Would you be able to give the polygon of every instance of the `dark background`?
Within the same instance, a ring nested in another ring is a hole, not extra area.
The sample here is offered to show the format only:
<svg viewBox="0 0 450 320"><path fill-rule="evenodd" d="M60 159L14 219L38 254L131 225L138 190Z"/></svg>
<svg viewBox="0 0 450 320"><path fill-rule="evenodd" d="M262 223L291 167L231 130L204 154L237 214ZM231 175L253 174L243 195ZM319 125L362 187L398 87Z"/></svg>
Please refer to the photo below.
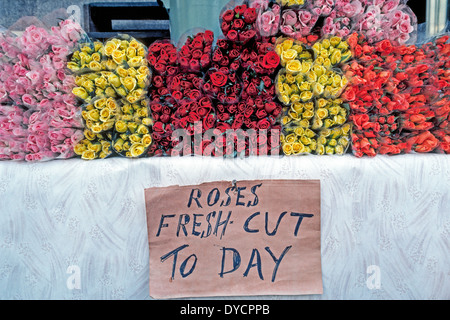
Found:
<svg viewBox="0 0 450 320"><path fill-rule="evenodd" d="M40 18L56 8L65 8L72 4L81 5L85 3L93 3L101 1L104 2L119 2L122 0L12 0L0 0L0 25L8 27L21 17L29 15L35 15ZM426 8L426 0L410 0L406 2L416 14L419 24L425 22ZM123 2L130 1L136 2L149 1L156 1L154 0L123 0ZM166 6L169 6L171 0L163 0Z"/></svg>
<svg viewBox="0 0 450 320"><path fill-rule="evenodd" d="M417 16L418 24L420 24L426 22L426 0L409 0L407 3L407 4Z"/></svg>

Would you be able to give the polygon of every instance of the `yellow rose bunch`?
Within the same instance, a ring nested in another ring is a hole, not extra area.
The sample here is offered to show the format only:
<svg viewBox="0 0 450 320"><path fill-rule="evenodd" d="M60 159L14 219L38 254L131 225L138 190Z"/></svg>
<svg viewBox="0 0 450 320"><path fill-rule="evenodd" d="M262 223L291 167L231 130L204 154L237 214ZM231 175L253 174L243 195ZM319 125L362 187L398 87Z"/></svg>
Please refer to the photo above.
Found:
<svg viewBox="0 0 450 320"><path fill-rule="evenodd" d="M341 126L345 124L347 120L348 116L348 109L344 105L342 99L330 99L320 98L315 100L315 106L314 117L312 125L313 130L325 128L331 128L337 126Z"/></svg>
<svg viewBox="0 0 450 320"><path fill-rule="evenodd" d="M291 38L281 37L277 40L275 47L276 52L280 58L280 62L281 66L285 68L289 72L296 73L300 72L305 73L309 70L312 64L313 60L313 53L305 47L302 43Z"/></svg>
<svg viewBox="0 0 450 320"><path fill-rule="evenodd" d="M112 98L99 98L94 100L83 109L82 115L85 120L86 126L84 133L85 138L81 142L74 146L75 153L85 160L90 160L108 157L114 150L117 154L129 157L138 157L144 153L152 143L152 139L150 131L153 122L149 114L149 103L148 99L144 99L132 104L125 101L116 100Z"/></svg>
<svg viewBox="0 0 450 320"><path fill-rule="evenodd" d="M307 74L306 77L311 84L314 97L338 98L348 84L348 80L339 70L329 69L321 65L314 63L310 70Z"/></svg>
<svg viewBox="0 0 450 320"><path fill-rule="evenodd" d="M90 130L95 134L96 134L108 131L112 129L116 120L116 117L119 111L119 107L117 101L112 98L108 98L104 97L95 99L83 107L81 114L83 119L84 119L86 128Z"/></svg>
<svg viewBox="0 0 450 320"><path fill-rule="evenodd" d="M80 45L78 49L73 53L67 67L79 75L76 78L76 86L73 90L74 95L86 102L97 96L115 97L117 95L123 98L130 103L134 103L144 98L151 81L152 74L147 62L146 55L147 51L144 45L131 37L123 35L119 38L108 39L105 43L97 41L93 43Z"/></svg>
<svg viewBox="0 0 450 320"><path fill-rule="evenodd" d="M340 37L334 36L335 37L325 38L317 42L312 46L312 50L314 51L315 61L316 64L322 65L328 68L336 66L349 60L352 56L348 43Z"/></svg>
<svg viewBox="0 0 450 320"><path fill-rule="evenodd" d="M287 107L283 107L283 115L281 121L282 126L287 127L292 127L292 126L304 128L311 128L311 122L314 116L314 103L311 101L308 102L295 102L291 104L291 105Z"/></svg>
<svg viewBox="0 0 450 320"><path fill-rule="evenodd" d="M80 74L75 77L75 86L72 91L74 95L85 102L90 102L94 98L98 97L117 98L118 96L113 86L110 84L109 79L113 73L108 71L101 71L103 72L88 73Z"/></svg>
<svg viewBox="0 0 450 320"><path fill-rule="evenodd" d="M290 155L311 154L316 150L317 146L316 133L309 128L295 127L291 127L289 128L284 128L280 136L280 142L282 149L284 155Z"/></svg>
<svg viewBox="0 0 450 320"><path fill-rule="evenodd" d="M149 104L147 98L136 103L124 103L121 108L121 114L115 123L114 130L115 131L113 145L115 152L125 157L134 158L141 156L149 147L152 143L150 128L153 124L152 120L149 116Z"/></svg>
<svg viewBox="0 0 450 320"><path fill-rule="evenodd" d="M276 78L276 90L279 100L285 105L289 105L296 102L306 102L314 98L324 97L327 98L338 98L348 84L347 78L337 71L323 67L319 65L313 64L311 68L306 74L300 73L294 74L283 69L280 70Z"/></svg>
<svg viewBox="0 0 450 320"><path fill-rule="evenodd" d="M135 39L126 35L123 35L119 38L113 38L106 41L104 45L103 52L104 56L110 61L111 66L116 65L121 65L126 64L127 66L137 68L143 65L146 65L146 48L139 42Z"/></svg>
<svg viewBox="0 0 450 320"><path fill-rule="evenodd" d="M321 130L317 139L317 147L316 154L321 155L332 155L334 154L339 155L343 155L346 151L350 143L351 126L348 122L342 126L329 129L325 129Z"/></svg>
<svg viewBox="0 0 450 320"><path fill-rule="evenodd" d="M151 72L147 65L143 65L137 68L133 67L129 67L119 66L116 68L115 72L110 75L108 79L111 85L117 93L117 94L123 98L129 103L134 103L144 98L146 93L146 89L149 84Z"/></svg>
<svg viewBox="0 0 450 320"><path fill-rule="evenodd" d="M149 113L149 101L145 98L152 74L146 58L147 50L144 45L132 37L124 35L101 42L97 41L92 43L80 45L72 55L67 67L76 74L73 94L85 103L82 112L82 116L85 122L85 138L73 148L76 154L87 160L103 158L115 151L119 154L129 157L137 157L143 154L152 143L150 129L153 123Z"/></svg>
<svg viewBox="0 0 450 320"><path fill-rule="evenodd" d="M334 60L327 57L320 56L313 59L312 55L304 45L291 38L282 37L277 40L276 51L280 58L281 64L284 68L280 70L276 78L276 91L279 99L284 105L288 105L298 102L306 102L315 97L338 98L346 86L348 81L341 72L332 68ZM331 50L339 50L331 46L331 43L337 42L326 39L325 46ZM322 45L320 41L313 45L316 49ZM342 43L347 42L338 40Z"/></svg>
<svg viewBox="0 0 450 320"><path fill-rule="evenodd" d="M86 137L74 146L74 152L84 160L88 160L101 159L105 158L112 154L111 143L111 132L100 133L94 134L90 129L84 129L84 136Z"/></svg>
<svg viewBox="0 0 450 320"><path fill-rule="evenodd" d="M68 61L67 66L70 70L76 73L85 71L98 72L104 70L104 67L102 63L103 58L102 53L103 49L103 45L100 41L96 41L92 43L84 43L79 45L77 50L73 52L70 61Z"/></svg>
<svg viewBox="0 0 450 320"><path fill-rule="evenodd" d="M339 37L330 37L318 41L310 48L290 38L279 38L276 44L276 52L280 57L282 68L276 76L276 92L279 100L284 106L281 120L282 130L281 144L284 155L292 155L313 153L318 154L343 154L347 149L349 138L347 127L348 109L344 106L343 102L339 97L349 82L339 68L339 65L349 60L351 56L348 43ZM334 131L340 130L339 135Z"/></svg>
<svg viewBox="0 0 450 320"><path fill-rule="evenodd" d="M288 7L301 6L305 4L305 0L277 0L277 4L278 3L283 6Z"/></svg>
<svg viewBox="0 0 450 320"><path fill-rule="evenodd" d="M284 69L281 69L278 74L276 78L276 90L279 100L285 105L290 105L297 102L307 102L313 98L313 88L311 84L305 75L301 73L295 74L288 72Z"/></svg>
<svg viewBox="0 0 450 320"><path fill-rule="evenodd" d="M110 76L109 81L119 96L125 98L128 103L134 103L144 98L147 86L151 83L151 71L148 65L146 57L147 51L143 44L128 36L123 35L119 38L114 38L110 39L105 42L103 52L106 61L105 64L110 71L114 71L114 74Z"/></svg>

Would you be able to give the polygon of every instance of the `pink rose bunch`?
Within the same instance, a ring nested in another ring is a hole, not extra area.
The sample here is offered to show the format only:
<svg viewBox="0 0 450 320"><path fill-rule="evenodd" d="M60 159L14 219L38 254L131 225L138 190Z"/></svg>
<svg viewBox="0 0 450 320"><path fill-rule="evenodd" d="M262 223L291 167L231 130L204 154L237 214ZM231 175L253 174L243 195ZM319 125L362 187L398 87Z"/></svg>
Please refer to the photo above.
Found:
<svg viewBox="0 0 450 320"><path fill-rule="evenodd" d="M257 30L261 36L266 37L277 35L279 31L281 15L281 6L276 2L272 0L254 0L249 2L249 6L257 10L258 14L255 25Z"/></svg>
<svg viewBox="0 0 450 320"><path fill-rule="evenodd" d="M311 0L309 4L311 11L315 14L319 16L327 16L331 13L334 8L335 4L335 0Z"/></svg>
<svg viewBox="0 0 450 320"><path fill-rule="evenodd" d="M80 108L72 92L75 81L74 76L66 71L67 57L82 36L81 27L69 19L48 30L31 25L18 37L1 35L0 40L0 103L14 105L14 109L4 107L0 132L3 138L8 141L14 140L18 136L13 134L19 132L21 137L25 137L25 143L14 144L15 150L20 146L24 148L20 154L26 154L22 158L28 161L38 161L70 156L66 150L66 146L71 146L70 141L75 140L79 137L78 131L83 128ZM77 131L67 140L56 141L48 136L52 130L65 128ZM11 153L7 156L6 151L11 152L11 147L2 149L2 158L11 157Z"/></svg>
<svg viewBox="0 0 450 320"><path fill-rule="evenodd" d="M324 36L330 35L334 36L345 37L349 35L353 30L353 26L351 18L344 16L339 17L336 11L332 11L330 15L325 18L323 25L321 29L321 35Z"/></svg>
<svg viewBox="0 0 450 320"><path fill-rule="evenodd" d="M15 38L10 35L6 34L0 34L0 63L3 62L8 62L10 58L11 59L16 57L19 53L19 49L14 45L15 39ZM1 99L1 94L0 97Z"/></svg>
<svg viewBox="0 0 450 320"><path fill-rule="evenodd" d="M35 59L44 54L50 44L49 41L50 36L46 29L38 27L32 25L27 27L21 36L17 38L16 42L22 54L26 56L30 59Z"/></svg>
<svg viewBox="0 0 450 320"><path fill-rule="evenodd" d="M357 20L355 30L363 34L367 37L369 43L373 43L378 42L385 39L385 33L382 27L383 15L382 15L380 7L375 5L372 5L367 7L365 11Z"/></svg>
<svg viewBox="0 0 450 320"><path fill-rule="evenodd" d="M28 125L28 131L27 140L25 148L26 153L25 160L28 161L37 161L50 160L56 157L50 149L50 140L48 136L49 124L49 116L46 112L36 111L31 113L28 118L24 118L24 122Z"/></svg>
<svg viewBox="0 0 450 320"><path fill-rule="evenodd" d="M13 105L0 105L0 159L7 160L24 160L26 154L25 150L27 134L27 128L23 124L24 110L20 107Z"/></svg>
<svg viewBox="0 0 450 320"><path fill-rule="evenodd" d="M50 149L54 154L58 154L60 158L67 159L75 156L74 150L74 146L84 139L84 134L82 129L72 128L49 128L48 134L50 145Z"/></svg>
<svg viewBox="0 0 450 320"><path fill-rule="evenodd" d="M337 17L346 17L350 19L356 19L359 15L363 14L367 5L371 0L335 0L335 6L333 11L334 11Z"/></svg>
<svg viewBox="0 0 450 320"><path fill-rule="evenodd" d="M280 32L284 35L293 38L298 39L302 37L306 36L310 34L317 21L319 17L318 15L313 13L310 9L306 8L300 9L286 9L282 11L281 15Z"/></svg>
<svg viewBox="0 0 450 320"><path fill-rule="evenodd" d="M372 0L372 5L379 7L382 14L386 14L397 8L401 3L402 2L399 0ZM407 3L406 2L406 1L403 0L401 1Z"/></svg>
<svg viewBox="0 0 450 320"><path fill-rule="evenodd" d="M324 36L330 35L334 36L345 37L351 33L355 27L355 22L364 11L366 7L366 1L354 0L334 0L334 7L328 15L324 15L325 17L321 30L321 35Z"/></svg>
<svg viewBox="0 0 450 320"><path fill-rule="evenodd" d="M417 19L415 15L410 8L406 5L399 5L384 14L384 18L382 24L387 39L391 40L394 45L399 45L410 44L415 42L417 38Z"/></svg>
<svg viewBox="0 0 450 320"><path fill-rule="evenodd" d="M369 43L375 43L386 39L392 41L393 45L413 44L417 37L417 19L415 15L407 5L405 0L315 0L310 3L311 12L325 17L321 32L322 36L333 35L344 37L355 31L362 34L367 38ZM324 6L326 6L326 11L320 10ZM330 10L332 3L334 3L334 7Z"/></svg>
<svg viewBox="0 0 450 320"><path fill-rule="evenodd" d="M26 147L26 143L27 137L16 137L12 138L7 136L3 137L0 133L0 160L25 160L26 153L25 151Z"/></svg>
<svg viewBox="0 0 450 320"><path fill-rule="evenodd" d="M355 30L367 36L369 43L374 43L386 39L391 41L395 45L401 45L414 43L417 37L417 19L415 15L407 5L400 3L400 0L373 0L373 3L367 7L365 11L359 16L355 23Z"/></svg>
<svg viewBox="0 0 450 320"><path fill-rule="evenodd" d="M25 137L27 134L27 128L24 128L23 124L24 110L20 107L13 105L12 106L8 105L0 105L0 137L12 137L10 138L19 137Z"/></svg>

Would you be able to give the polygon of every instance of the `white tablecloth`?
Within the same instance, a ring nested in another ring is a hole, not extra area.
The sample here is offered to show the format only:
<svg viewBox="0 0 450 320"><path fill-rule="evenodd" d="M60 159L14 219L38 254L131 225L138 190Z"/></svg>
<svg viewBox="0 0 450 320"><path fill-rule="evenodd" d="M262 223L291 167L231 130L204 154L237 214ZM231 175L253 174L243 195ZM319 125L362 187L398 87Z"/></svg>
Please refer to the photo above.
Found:
<svg viewBox="0 0 450 320"><path fill-rule="evenodd" d="M349 155L341 157L314 156L277 158L257 157L243 159L187 158L157 158L132 160L117 158L88 162L76 159L34 163L0 162L0 299L151 299L148 292L148 248L144 196L144 189L153 186L183 185L222 180L287 179L321 179L322 198L322 266L324 289L323 295L278 297L274 296L249 297L262 299L450 299L450 156L432 154L425 155L378 156L372 159L359 159ZM72 282L74 275L79 275L79 282Z"/></svg>

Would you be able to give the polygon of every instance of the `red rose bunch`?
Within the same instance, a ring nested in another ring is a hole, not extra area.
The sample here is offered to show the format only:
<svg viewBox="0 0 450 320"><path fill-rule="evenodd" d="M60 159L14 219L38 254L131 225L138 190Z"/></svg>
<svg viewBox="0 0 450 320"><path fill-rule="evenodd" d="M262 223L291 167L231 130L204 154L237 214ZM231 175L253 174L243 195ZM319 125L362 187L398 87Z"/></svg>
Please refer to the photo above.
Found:
<svg viewBox="0 0 450 320"><path fill-rule="evenodd" d="M354 113L349 116L349 120L352 120L354 130L360 133L366 137L373 138L384 136L391 137L399 135L399 114L393 113L388 115L374 114L370 115L366 113Z"/></svg>
<svg viewBox="0 0 450 320"><path fill-rule="evenodd" d="M427 106L423 106L425 107L410 109L406 110L401 116L402 120L401 123L402 129L412 131L416 131L429 130L433 128L434 126L433 120L435 116L434 111Z"/></svg>
<svg viewBox="0 0 450 320"><path fill-rule="evenodd" d="M277 119L281 112L281 106L277 103L273 101L267 103L263 100L259 98L255 99L250 98L243 102L226 106L218 104L217 108L219 121L229 124L231 129L246 129L265 130L269 130L277 124Z"/></svg>
<svg viewBox="0 0 450 320"><path fill-rule="evenodd" d="M175 46L171 42L167 40L160 40L152 43L149 47L147 58L149 64L152 68L156 74L163 75L167 74L169 75L173 75L178 72L177 63L178 58L177 55L177 50Z"/></svg>
<svg viewBox="0 0 450 320"><path fill-rule="evenodd" d="M253 154L269 153L271 149L279 147L279 140L270 138L272 133L271 129L281 129L277 121L282 108L276 101L266 102L260 98L254 99L248 98L245 102L241 100L238 104L217 104L217 121L216 129L223 133L229 130L242 130L249 133L248 139L238 139L233 141L234 145L227 145L223 153L230 155L232 150L237 151L235 155L243 153L247 156Z"/></svg>
<svg viewBox="0 0 450 320"><path fill-rule="evenodd" d="M245 43L252 39L256 37L257 33L254 27L258 14L255 8L250 8L245 4L235 6L234 8L225 8L222 13L220 17L221 22L221 29L225 37L229 40L235 42Z"/></svg>
<svg viewBox="0 0 450 320"><path fill-rule="evenodd" d="M348 37L347 42L354 58L342 67L343 71L349 82L341 97L349 106L351 112L349 118L353 125L352 144L353 154L358 157L367 156L373 157L380 151L393 154L400 153L398 145L402 144L402 140L392 139L392 135L398 136L399 131L398 120L398 114L393 113L404 97L398 93L394 95L386 93L384 89L393 76L393 70L389 68L384 57L391 55L393 48L390 42L383 42L377 46L370 44L361 34L353 33Z"/></svg>
<svg viewBox="0 0 450 320"><path fill-rule="evenodd" d="M245 127L249 129L269 130L280 125L278 121L282 111L282 106L275 101L267 101L259 97L257 98L250 98L246 100L247 111L245 115L246 120L244 120ZM253 112L249 113L251 109Z"/></svg>
<svg viewBox="0 0 450 320"><path fill-rule="evenodd" d="M270 38L266 38L252 42L251 45L245 47L242 51L240 57L241 61L241 65L244 70L251 71L258 74L264 74L273 75L279 66L280 64L280 58L278 54L274 51L276 39L274 36Z"/></svg>
<svg viewBox="0 0 450 320"><path fill-rule="evenodd" d="M237 73L225 67L218 69L210 69L206 72L203 80L203 84L202 89L205 94L212 99L216 99L220 103L236 103L240 99L242 92L242 85L240 81L237 76Z"/></svg>
<svg viewBox="0 0 450 320"><path fill-rule="evenodd" d="M178 61L180 68L182 72L199 72L205 70L209 68L211 63L211 58L212 48L214 41L214 34L211 30L207 30L203 32L199 32L192 36L188 36L185 41L185 42L178 51Z"/></svg>
<svg viewBox="0 0 450 320"><path fill-rule="evenodd" d="M433 132L434 135L439 141L436 151L440 153L450 154L450 130L448 127L445 129L439 129Z"/></svg>
<svg viewBox="0 0 450 320"><path fill-rule="evenodd" d="M416 152L419 153L428 153L433 151L438 147L439 143L439 141L437 137L430 131L424 131L420 133L409 138L407 141L411 146L411 150Z"/></svg>
<svg viewBox="0 0 450 320"><path fill-rule="evenodd" d="M366 156L373 157L377 155L379 146L379 143L377 139L373 137L369 138L360 133L356 132L352 132L352 148L353 154L357 157L361 157Z"/></svg>
<svg viewBox="0 0 450 320"><path fill-rule="evenodd" d="M397 113L392 113L388 115L379 115L381 114L373 115L371 121L376 124L375 127L379 135L379 136L392 137L399 136L400 123L399 114Z"/></svg>
<svg viewBox="0 0 450 320"><path fill-rule="evenodd" d="M150 105L152 117L154 122L152 128L152 137L153 143L150 147L148 153L149 156L162 156L171 155L171 151L174 146L172 144L172 134L174 130L175 119L174 115L178 105L169 103L164 101L160 101L153 99Z"/></svg>
<svg viewBox="0 0 450 320"><path fill-rule="evenodd" d="M183 129L183 141L176 140L172 143L174 147L179 143L182 142L182 144L176 148L176 153L186 155L193 154L202 155L208 144L205 144L203 138L205 133L211 129L215 128L217 119L216 114L215 107L212 101L207 96L203 96L199 99L190 101L186 100L182 100L179 104L174 116L175 116L174 129ZM198 144L199 141L202 144Z"/></svg>
<svg viewBox="0 0 450 320"><path fill-rule="evenodd" d="M394 45L390 40L385 40L369 45L361 35L353 34L347 40L355 58L344 66L345 75L350 79L349 84L342 96L348 103L352 112L350 119L354 126L353 151L358 156L379 154L395 154L412 151L421 152L430 152L437 149L440 139L445 139L445 134L436 134L437 128L442 129L448 127L448 100L445 96L445 90L448 86L450 73L446 73L446 67L439 68L447 63L448 58L440 56L439 52L446 54L450 53L450 47L444 44L449 39L444 37L420 47L413 45Z"/></svg>
<svg viewBox="0 0 450 320"><path fill-rule="evenodd" d="M176 120L174 125L175 129L186 129L188 134L191 135L203 133L208 130L214 127L216 120L215 109L213 103L208 97L204 96L197 100L189 101L184 100L180 103L175 113ZM202 124L196 128L196 124Z"/></svg>
<svg viewBox="0 0 450 320"><path fill-rule="evenodd" d="M259 98L265 101L272 101L274 96L276 95L274 79L268 75L260 76L256 75L249 71L244 71L242 74L243 90L241 99L245 101L249 98Z"/></svg>
<svg viewBox="0 0 450 320"><path fill-rule="evenodd" d="M177 101L172 95L168 85L173 77L178 74L177 51L175 46L169 41L162 40L155 42L149 46L149 52L147 58L151 67L155 70L156 75L152 78L152 82L149 91L151 116L154 122L151 129L153 144L149 147L148 156L162 156L171 155L171 151L173 147L172 137L172 133L175 128L176 121L175 112L178 107Z"/></svg>
<svg viewBox="0 0 450 320"><path fill-rule="evenodd" d="M244 47L240 44L222 38L217 40L215 49L212 54L212 60L211 69L219 69L224 67L236 72L240 69L241 63L241 53Z"/></svg>
<svg viewBox="0 0 450 320"><path fill-rule="evenodd" d="M377 153L383 155L396 155L400 154L409 153L411 150L411 145L403 139L398 139L387 136L381 138L378 144L378 148Z"/></svg>
<svg viewBox="0 0 450 320"><path fill-rule="evenodd" d="M150 98L151 96L150 107L151 115L154 122L152 128L152 134L153 144L149 147L148 155L153 156L163 156L171 154L172 144L172 133L175 128L175 112L178 107L176 100L172 96L166 85L166 76L157 75L152 80L152 85L150 91Z"/></svg>
<svg viewBox="0 0 450 320"><path fill-rule="evenodd" d="M436 57L434 61L436 68L437 79L439 87L443 92L444 96L450 94L449 89L450 91L450 43L448 42L450 37L449 35L444 35L435 40L435 46L434 50L436 51Z"/></svg>
<svg viewBox="0 0 450 320"><path fill-rule="evenodd" d="M202 87L202 78L200 74L192 73L179 73L169 78L168 83L168 88L173 98L179 103L184 100L191 101L198 101L203 95L201 87Z"/></svg>
<svg viewBox="0 0 450 320"><path fill-rule="evenodd" d="M436 75L436 86L439 91L439 93L434 100L432 104L432 109L435 114L433 135L439 140L439 144L437 148L437 152L445 153L449 154L450 112L450 50L449 35L443 35L435 40L434 42L425 44L427 52L428 51L434 52L435 60L434 58L434 63Z"/></svg>
<svg viewBox="0 0 450 320"><path fill-rule="evenodd" d="M364 37L354 32L348 37L347 42L354 58L342 67L344 74L349 81L348 85L345 89L341 96L348 104L352 112L359 113L364 113L369 112L375 108L386 114L389 113L388 108L392 108L392 104L387 103L389 98L382 101L383 93L383 88L391 77L391 73L384 66L384 61L376 52L375 47L369 44Z"/></svg>
<svg viewBox="0 0 450 320"><path fill-rule="evenodd" d="M449 90L445 93L444 93L434 102L433 107L435 114L435 124L436 128L439 128L444 129L449 128L450 120L450 90Z"/></svg>

